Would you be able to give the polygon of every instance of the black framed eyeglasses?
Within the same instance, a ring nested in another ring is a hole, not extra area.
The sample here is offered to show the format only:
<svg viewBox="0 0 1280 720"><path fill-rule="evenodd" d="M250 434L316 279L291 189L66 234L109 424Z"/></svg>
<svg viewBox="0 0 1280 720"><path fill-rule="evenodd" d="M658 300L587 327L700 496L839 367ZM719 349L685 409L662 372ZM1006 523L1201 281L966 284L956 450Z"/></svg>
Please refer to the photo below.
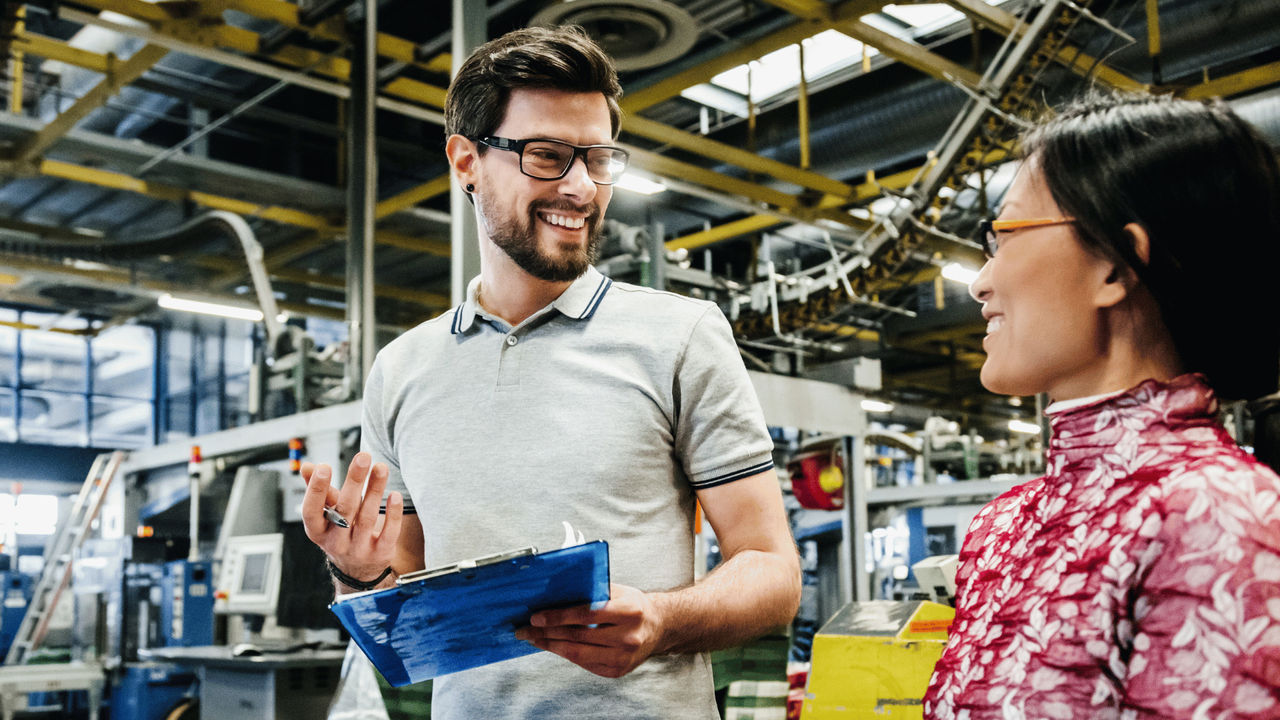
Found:
<svg viewBox="0 0 1280 720"><path fill-rule="evenodd" d="M998 250L1000 242L1000 235L1022 229L1051 226L1074 223L1076 219L1060 217L1061 218L1043 218L1019 220L998 220L987 218L980 221L978 227L979 241L983 243L984 253L988 259L993 258Z"/></svg>
<svg viewBox="0 0 1280 720"><path fill-rule="evenodd" d="M618 181L627 168L630 154L624 149L609 145L597 145L577 146L556 139L538 138L516 140L499 137L489 136L474 140L492 148L518 153L520 160L520 169L523 174L541 180L557 180L565 177L576 158L582 156L592 182L603 185L612 185Z"/></svg>

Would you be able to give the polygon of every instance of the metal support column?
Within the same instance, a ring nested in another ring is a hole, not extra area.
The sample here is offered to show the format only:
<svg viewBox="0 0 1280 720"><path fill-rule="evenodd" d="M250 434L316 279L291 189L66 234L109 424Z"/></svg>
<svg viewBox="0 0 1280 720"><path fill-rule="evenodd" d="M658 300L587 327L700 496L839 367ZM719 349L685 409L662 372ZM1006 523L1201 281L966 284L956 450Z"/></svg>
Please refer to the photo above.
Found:
<svg viewBox="0 0 1280 720"><path fill-rule="evenodd" d="M465 297L467 285L480 271L480 259L476 221L473 207L466 193L455 182L450 185L451 239L451 300L454 305L460 304ZM487 26L488 18L487 4L462 0L452 0L453 33L451 49L454 75L475 48L484 43L488 38Z"/></svg>
<svg viewBox="0 0 1280 720"><path fill-rule="evenodd" d="M843 544L847 549L840 572L842 601L871 601L870 576L866 569L867 562L866 537L869 529L867 509L868 491L865 480L865 464L863 454L864 440L860 437L845 436L843 440L843 455L845 459L845 481L844 485L845 517L842 524Z"/></svg>
<svg viewBox="0 0 1280 720"><path fill-rule="evenodd" d="M664 224L660 222L654 222L648 226L646 234L648 242L649 265L646 285L659 290L666 290L666 281L667 251L664 239L665 231Z"/></svg>
<svg viewBox="0 0 1280 720"><path fill-rule="evenodd" d="M346 318L350 350L344 379L348 397L358 400L375 352L375 334L373 280L374 259L373 254L377 170L375 132L377 0L365 0L363 26L351 34L352 48L350 79L351 94L348 112L348 233L346 287ZM309 408L299 407L300 412Z"/></svg>

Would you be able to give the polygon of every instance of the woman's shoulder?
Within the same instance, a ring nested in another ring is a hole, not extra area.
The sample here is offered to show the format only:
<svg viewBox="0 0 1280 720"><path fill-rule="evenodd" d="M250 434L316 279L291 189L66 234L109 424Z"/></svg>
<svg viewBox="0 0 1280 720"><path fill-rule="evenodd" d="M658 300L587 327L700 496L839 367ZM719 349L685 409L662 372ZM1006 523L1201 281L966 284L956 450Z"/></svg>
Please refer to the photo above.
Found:
<svg viewBox="0 0 1280 720"><path fill-rule="evenodd" d="M1044 485L1045 477L1039 477L1013 487L989 502L975 515L966 534L966 543L973 538L1008 529L1012 526L1015 518L1024 511L1027 499L1036 489Z"/></svg>
<svg viewBox="0 0 1280 720"><path fill-rule="evenodd" d="M1169 543L1180 545L1192 540L1216 546L1216 539L1247 538L1273 549L1280 549L1280 475L1235 445L1225 445L1210 452L1199 453L1177 464L1155 488L1155 509L1162 518L1160 535Z"/></svg>

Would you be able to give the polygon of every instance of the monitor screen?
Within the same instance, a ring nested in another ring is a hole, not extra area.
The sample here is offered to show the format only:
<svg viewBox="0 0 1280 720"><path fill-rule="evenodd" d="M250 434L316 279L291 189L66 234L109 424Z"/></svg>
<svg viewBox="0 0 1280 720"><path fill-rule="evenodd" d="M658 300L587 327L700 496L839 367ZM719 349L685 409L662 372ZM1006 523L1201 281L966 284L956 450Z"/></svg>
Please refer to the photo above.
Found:
<svg viewBox="0 0 1280 720"><path fill-rule="evenodd" d="M244 555L243 562L243 569L239 589L241 593L261 593L265 591L268 568L268 563L271 557L270 553L253 553Z"/></svg>

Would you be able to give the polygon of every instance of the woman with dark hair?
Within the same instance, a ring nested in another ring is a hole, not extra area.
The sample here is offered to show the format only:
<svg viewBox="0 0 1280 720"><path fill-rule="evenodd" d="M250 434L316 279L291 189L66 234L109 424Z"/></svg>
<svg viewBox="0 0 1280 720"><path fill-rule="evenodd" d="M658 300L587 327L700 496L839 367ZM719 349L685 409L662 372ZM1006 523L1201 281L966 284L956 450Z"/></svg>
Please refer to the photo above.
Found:
<svg viewBox="0 0 1280 720"><path fill-rule="evenodd" d="M986 506L971 524L961 550L955 623L923 704L926 718L1280 718L1280 478L1235 444L1219 423L1217 397L1252 399L1275 391L1280 377L1280 333L1273 313L1274 277L1280 269L1280 175L1274 153L1253 129L1222 104L1155 98L1108 97L1084 101L1030 132L1021 145L1024 160L996 219L986 229L988 261L970 289L988 322L981 382L992 392L1013 395L1049 394L1052 433L1045 476L1017 487Z"/></svg>

